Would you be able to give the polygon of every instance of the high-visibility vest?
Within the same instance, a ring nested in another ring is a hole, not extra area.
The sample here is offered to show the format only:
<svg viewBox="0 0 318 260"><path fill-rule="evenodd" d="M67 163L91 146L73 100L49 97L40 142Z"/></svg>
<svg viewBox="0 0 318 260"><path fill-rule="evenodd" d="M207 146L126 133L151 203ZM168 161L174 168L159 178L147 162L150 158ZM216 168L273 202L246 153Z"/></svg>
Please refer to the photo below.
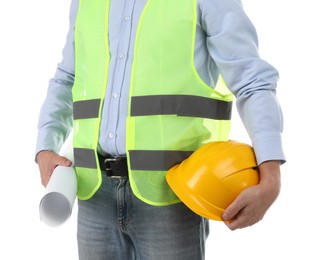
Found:
<svg viewBox="0 0 318 260"><path fill-rule="evenodd" d="M139 21L134 48L129 100L129 108L126 126L126 147L130 184L135 195L143 201L152 205L166 205L179 202L179 200L170 188L165 179L166 171L175 164L180 162L205 143L218 140L229 140L232 95L220 80L218 85L214 89L204 83L197 73L194 63L194 51L197 17L197 0L148 0ZM101 185L101 171L99 167L97 152L102 108L108 80L109 52L108 38L109 0L80 0L75 29L75 56L76 61L75 82L73 87L74 117L74 154L78 185L78 198L83 200L91 198Z"/></svg>

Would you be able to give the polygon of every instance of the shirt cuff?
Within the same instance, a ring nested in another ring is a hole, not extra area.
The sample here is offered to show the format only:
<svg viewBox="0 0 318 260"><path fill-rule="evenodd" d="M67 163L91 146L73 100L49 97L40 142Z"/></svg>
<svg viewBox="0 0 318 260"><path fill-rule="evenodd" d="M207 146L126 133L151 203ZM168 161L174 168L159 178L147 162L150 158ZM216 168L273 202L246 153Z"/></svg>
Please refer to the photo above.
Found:
<svg viewBox="0 0 318 260"><path fill-rule="evenodd" d="M37 142L35 154L35 162L36 160L36 155L41 151L48 150L46 151L51 151L55 153L58 153L63 144L64 140L62 136L58 134L53 133L49 133L45 131L45 133L39 133L38 137L37 138Z"/></svg>
<svg viewBox="0 0 318 260"><path fill-rule="evenodd" d="M278 136L274 136L263 138L258 139L253 141L253 146L256 158L258 165L266 161L274 160L278 160L281 161L281 164L285 163L286 159L283 150L282 140L280 135Z"/></svg>

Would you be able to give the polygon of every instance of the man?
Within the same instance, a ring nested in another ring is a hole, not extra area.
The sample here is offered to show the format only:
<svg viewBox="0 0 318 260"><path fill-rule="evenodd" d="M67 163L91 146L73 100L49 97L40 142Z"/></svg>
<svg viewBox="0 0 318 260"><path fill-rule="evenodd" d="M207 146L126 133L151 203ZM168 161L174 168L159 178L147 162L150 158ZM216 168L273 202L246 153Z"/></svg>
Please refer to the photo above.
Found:
<svg viewBox="0 0 318 260"><path fill-rule="evenodd" d="M74 154L78 183L78 250L80 259L204 259L204 244L209 232L208 221L193 213L180 202L165 181L166 169L181 161L206 142L228 139L232 92L236 98L238 110L252 141L260 171L260 184L243 191L222 215L226 225L232 230L252 225L261 220L278 195L280 187L280 164L285 161L281 145L282 115L275 93L278 74L274 68L259 57L255 29L244 12L240 0L141 0L97 1L73 0L71 6L69 31L63 53L63 60L58 66L55 76L50 82L47 96L40 113L37 149L37 160L40 169L42 184L46 186L56 164L70 166L72 162L57 153L73 126L74 130Z"/></svg>

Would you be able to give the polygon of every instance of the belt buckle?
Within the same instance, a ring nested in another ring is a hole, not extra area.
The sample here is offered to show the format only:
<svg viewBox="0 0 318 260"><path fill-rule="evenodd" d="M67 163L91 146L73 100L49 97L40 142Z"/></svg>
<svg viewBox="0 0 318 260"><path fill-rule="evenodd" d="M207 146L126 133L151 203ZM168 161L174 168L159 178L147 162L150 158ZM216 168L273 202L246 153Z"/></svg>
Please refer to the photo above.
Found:
<svg viewBox="0 0 318 260"><path fill-rule="evenodd" d="M120 162L124 157L123 157L117 156L119 157L106 158L104 161L105 167L106 165L105 171L111 173L108 175L107 173L108 177L112 178L121 179L125 177L122 176L112 175L113 170L111 166L111 164L116 164Z"/></svg>
<svg viewBox="0 0 318 260"><path fill-rule="evenodd" d="M113 158L106 158L104 161L104 163L106 167L105 171L106 170L111 171L112 169L110 165L112 164L110 163L118 163L120 161L120 157L115 157Z"/></svg>

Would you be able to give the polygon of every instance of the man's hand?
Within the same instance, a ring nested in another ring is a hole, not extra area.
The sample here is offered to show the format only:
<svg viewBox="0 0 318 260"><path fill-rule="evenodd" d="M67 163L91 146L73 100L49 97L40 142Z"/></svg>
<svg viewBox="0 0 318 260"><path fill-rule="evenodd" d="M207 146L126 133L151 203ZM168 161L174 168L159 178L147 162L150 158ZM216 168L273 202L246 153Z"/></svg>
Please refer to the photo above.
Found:
<svg viewBox="0 0 318 260"><path fill-rule="evenodd" d="M260 180L259 184L248 188L241 192L237 198L226 209L223 214L223 218L224 222L228 227L229 229L233 230L250 226L260 221L264 216L266 212L276 199L278 197L280 190L280 161L269 161L262 163L259 167Z"/></svg>
<svg viewBox="0 0 318 260"><path fill-rule="evenodd" d="M66 166L68 167L72 165L72 162L66 158L58 155L53 152L49 151L42 151L37 154L36 159L37 162L39 167L41 177L41 181L43 186L46 187L53 172L56 166L60 165L62 166Z"/></svg>

